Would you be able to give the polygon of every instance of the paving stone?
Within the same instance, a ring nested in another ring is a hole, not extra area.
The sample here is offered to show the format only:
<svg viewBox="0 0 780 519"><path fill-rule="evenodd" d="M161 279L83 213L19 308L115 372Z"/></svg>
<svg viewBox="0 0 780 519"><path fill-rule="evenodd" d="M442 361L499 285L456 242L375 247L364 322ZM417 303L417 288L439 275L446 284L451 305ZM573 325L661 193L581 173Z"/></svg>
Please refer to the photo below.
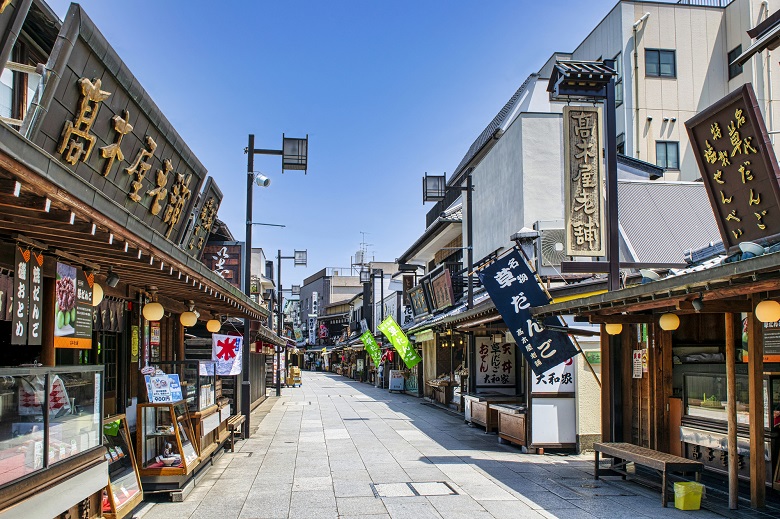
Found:
<svg viewBox="0 0 780 519"><path fill-rule="evenodd" d="M352 515L367 515L386 514L387 510L382 500L377 498L372 495L371 497L348 497L336 498L337 507L339 516Z"/></svg>

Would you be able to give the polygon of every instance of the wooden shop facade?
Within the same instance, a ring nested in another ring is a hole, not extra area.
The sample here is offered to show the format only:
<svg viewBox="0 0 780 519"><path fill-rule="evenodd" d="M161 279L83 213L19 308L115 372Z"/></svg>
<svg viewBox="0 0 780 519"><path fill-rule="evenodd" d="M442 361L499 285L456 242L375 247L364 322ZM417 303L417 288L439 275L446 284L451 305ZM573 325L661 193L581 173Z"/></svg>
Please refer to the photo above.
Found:
<svg viewBox="0 0 780 519"><path fill-rule="evenodd" d="M10 105L0 109L0 367L0 517L121 517L129 514L147 489L182 490L195 472L208 465L219 447L229 436L228 424L241 406L222 395L222 379L215 375L212 363L196 360L185 350L185 334L205 337L226 318L266 320L269 312L202 263L200 259L223 196L205 169L79 5L72 4L63 23L42 0L14 0L0 4L0 65L3 94ZM151 386L144 375L159 379L160 372L170 375L169 399L150 403ZM263 342L281 341L263 328ZM224 377L237 388L241 378Z"/></svg>

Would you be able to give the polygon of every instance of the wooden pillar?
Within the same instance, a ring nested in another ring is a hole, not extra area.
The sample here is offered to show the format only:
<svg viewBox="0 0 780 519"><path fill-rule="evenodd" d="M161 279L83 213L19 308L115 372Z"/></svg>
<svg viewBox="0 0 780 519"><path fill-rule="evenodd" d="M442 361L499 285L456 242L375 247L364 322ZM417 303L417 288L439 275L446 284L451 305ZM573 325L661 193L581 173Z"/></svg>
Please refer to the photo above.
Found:
<svg viewBox="0 0 780 519"><path fill-rule="evenodd" d="M44 278L43 283L42 323L41 339L42 341L40 362L45 366L55 367L54 329L56 300L56 281L52 278Z"/></svg>
<svg viewBox="0 0 780 519"><path fill-rule="evenodd" d="M732 313L725 313L726 360L727 396L727 422L728 479L729 485L729 509L734 510L738 508L738 468L737 435L736 388L736 333L735 320L739 322L739 316Z"/></svg>
<svg viewBox="0 0 780 519"><path fill-rule="evenodd" d="M756 318L755 307L761 301L755 294L752 299L753 312L748 315L748 350L749 360L748 364L749 384L750 455L751 506L756 509L765 507L766 481L766 465L764 453L765 444L764 425L763 362L763 336L762 323Z"/></svg>
<svg viewBox="0 0 780 519"><path fill-rule="evenodd" d="M172 317L174 328L174 333L176 348L175 360L180 361L185 360L185 347L184 338L185 340L184 326L180 322L178 317Z"/></svg>
<svg viewBox="0 0 780 519"><path fill-rule="evenodd" d="M601 391L601 438L603 442L610 442L614 441L612 430L612 413L614 412L612 398L611 388L613 380L610 345L610 336L606 332L605 326L603 323L600 328L601 379L602 380Z"/></svg>
<svg viewBox="0 0 780 519"><path fill-rule="evenodd" d="M655 396L656 444L655 448L663 452L670 452L670 421L669 402L672 395L672 332L663 330L659 327L650 327L655 331L652 335L653 339L652 357L653 361L653 370L655 377L654 396Z"/></svg>

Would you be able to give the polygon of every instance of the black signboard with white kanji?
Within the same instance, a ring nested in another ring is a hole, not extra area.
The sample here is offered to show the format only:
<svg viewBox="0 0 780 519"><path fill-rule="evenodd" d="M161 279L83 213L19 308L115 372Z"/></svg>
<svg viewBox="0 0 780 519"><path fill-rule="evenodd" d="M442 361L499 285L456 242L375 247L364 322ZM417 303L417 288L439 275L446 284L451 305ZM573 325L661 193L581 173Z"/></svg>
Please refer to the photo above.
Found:
<svg viewBox="0 0 780 519"><path fill-rule="evenodd" d="M12 345L23 345L27 344L27 337L29 313L29 296L30 262L32 254L29 249L23 249L17 245L15 253L15 269L13 281L13 308L11 342Z"/></svg>
<svg viewBox="0 0 780 519"><path fill-rule="evenodd" d="M45 259L42 252L37 253L33 250L29 264L29 309L30 307L28 322L28 345L42 345L42 315L43 311L42 307L43 293L43 270Z"/></svg>
<svg viewBox="0 0 780 519"><path fill-rule="evenodd" d="M534 274L530 267L517 249L513 249L511 252L485 267L478 273L480 281L486 289L521 351L535 374L540 375L575 356L579 352L565 333L547 330L531 315L530 308L547 304L550 300L538 283ZM555 318L551 318L555 325L559 324Z"/></svg>

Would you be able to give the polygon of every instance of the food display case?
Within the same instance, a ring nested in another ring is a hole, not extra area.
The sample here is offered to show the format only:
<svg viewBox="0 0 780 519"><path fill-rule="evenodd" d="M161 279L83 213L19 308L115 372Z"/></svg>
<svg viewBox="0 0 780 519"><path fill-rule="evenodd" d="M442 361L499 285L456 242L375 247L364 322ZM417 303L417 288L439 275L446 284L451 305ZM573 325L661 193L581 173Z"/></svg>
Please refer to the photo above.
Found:
<svg viewBox="0 0 780 519"><path fill-rule="evenodd" d="M711 470L727 473L727 433L728 429L726 375L713 373L686 373L683 378L683 415L680 429L683 457L700 461ZM765 442L764 448L767 470L767 480L775 489L780 489L780 427L780 373L765 373L763 377ZM746 479L750 478L749 437L750 424L749 405L749 376L737 373L736 377L737 445L740 477Z"/></svg>
<svg viewBox="0 0 780 519"><path fill-rule="evenodd" d="M102 429L102 366L64 366L60 367L34 367L0 368L0 489L32 474L53 468L60 462L88 452L101 447Z"/></svg>
<svg viewBox="0 0 780 519"><path fill-rule="evenodd" d="M215 361L195 360L154 363L157 367L168 375L175 374L179 375L183 398L187 405L187 409L191 413L204 410L216 404L218 399L221 395L217 395L217 378L215 374L216 365Z"/></svg>
<svg viewBox="0 0 780 519"><path fill-rule="evenodd" d="M130 434L124 414L105 419L103 430L103 443L106 450L105 458L109 463L109 481L103 493L102 507L103 516L109 519L120 519L131 513L136 506L142 501L143 496L140 478L135 461Z"/></svg>
<svg viewBox="0 0 780 519"><path fill-rule="evenodd" d="M150 483L161 482L160 477L188 476L199 463L199 454L192 440L193 435L185 400L172 403L150 403L138 405L137 448L139 473L145 485L148 477Z"/></svg>

